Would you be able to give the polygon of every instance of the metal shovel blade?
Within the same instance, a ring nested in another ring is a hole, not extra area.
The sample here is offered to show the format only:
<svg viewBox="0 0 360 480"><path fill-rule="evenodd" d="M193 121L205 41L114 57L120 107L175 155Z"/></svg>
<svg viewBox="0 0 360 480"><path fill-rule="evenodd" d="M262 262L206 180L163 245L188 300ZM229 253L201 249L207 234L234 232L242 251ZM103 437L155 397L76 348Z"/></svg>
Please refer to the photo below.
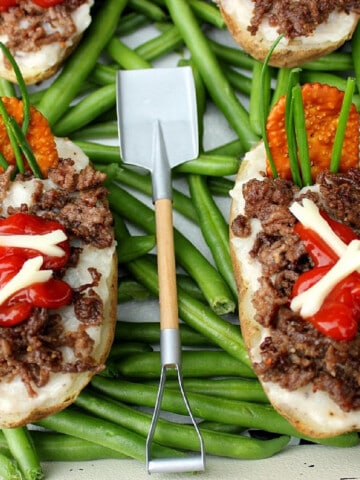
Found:
<svg viewBox="0 0 360 480"><path fill-rule="evenodd" d="M120 136L120 145L121 155L124 162L139 166L153 172L154 168L151 152L153 147L154 124L158 123L161 128L163 139L170 168L197 157L198 153L198 130L196 100L192 71L190 67L175 68L155 68L139 70L119 71L117 79L117 108Z"/></svg>
<svg viewBox="0 0 360 480"><path fill-rule="evenodd" d="M148 472L179 472L204 470L205 466L204 444L199 429L193 416L184 390L181 372L181 348L178 313L176 282L176 270L173 233L172 206L171 168L194 158L198 156L198 127L195 88L191 67L165 68L125 71L118 72L117 83L117 103L121 153L123 161L149 170L152 176L153 198L155 210L157 249L161 338L160 342L161 360L161 374L158 394L153 416L146 443L146 461ZM151 447L159 415L166 378L167 369L176 370L180 391L190 418L199 440L200 455L181 458L151 459Z"/></svg>

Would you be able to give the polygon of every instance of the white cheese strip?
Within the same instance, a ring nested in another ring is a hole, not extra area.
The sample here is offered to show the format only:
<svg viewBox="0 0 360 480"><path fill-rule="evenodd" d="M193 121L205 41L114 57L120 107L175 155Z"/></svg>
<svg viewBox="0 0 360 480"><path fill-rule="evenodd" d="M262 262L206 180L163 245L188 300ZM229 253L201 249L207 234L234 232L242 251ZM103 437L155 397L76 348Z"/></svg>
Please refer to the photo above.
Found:
<svg viewBox="0 0 360 480"><path fill-rule="evenodd" d="M298 202L294 202L289 208L292 214L307 228L314 230L333 250L339 257L345 252L347 245L340 239L321 215L317 206L314 202L309 199L304 198L302 201L302 205Z"/></svg>
<svg viewBox="0 0 360 480"><path fill-rule="evenodd" d="M64 255L65 251L57 245L59 243L67 239L66 234L60 229L58 229L46 234L40 235L0 235L0 246L12 247L27 248L34 249L45 255L56 257L60 257Z"/></svg>
<svg viewBox="0 0 360 480"><path fill-rule="evenodd" d="M290 305L291 309L305 318L315 314L320 308L326 297L339 282L355 271L360 268L360 240L353 240L346 248L344 253L337 262L320 280L307 290L293 298Z"/></svg>
<svg viewBox="0 0 360 480"><path fill-rule="evenodd" d="M35 283L42 283L47 281L51 278L52 274L52 270L40 270L43 262L43 256L37 256L25 261L22 267L19 271L4 287L0 289L0 305L6 301L9 297L18 291Z"/></svg>

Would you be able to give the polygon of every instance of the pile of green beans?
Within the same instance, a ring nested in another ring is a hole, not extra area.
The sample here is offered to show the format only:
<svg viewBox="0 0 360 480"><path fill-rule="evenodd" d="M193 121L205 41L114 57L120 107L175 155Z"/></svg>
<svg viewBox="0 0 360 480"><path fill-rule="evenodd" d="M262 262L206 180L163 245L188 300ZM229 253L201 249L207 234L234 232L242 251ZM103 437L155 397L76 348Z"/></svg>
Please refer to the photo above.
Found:
<svg viewBox="0 0 360 480"><path fill-rule="evenodd" d="M145 443L151 419L140 407L154 408L160 369L159 341L159 324L143 316L133 321L122 317L122 303L157 299L158 292L155 247L154 211L151 205L151 179L145 172L136 171L123 164L119 150L116 117L116 69L152 68L171 53L178 56L178 66L190 65L193 70L197 93L200 149L199 157L174 169L173 176L185 185L186 193L173 188L174 210L199 232L209 250L208 258L194 246L184 233L175 229L175 245L181 338L183 349L182 374L193 412L199 419L207 454L242 459L266 458L285 449L291 437L305 438L273 409L251 367L237 320L237 291L231 264L228 241L228 221L218 206L219 197L228 197L243 154L262 137L265 116L271 107L287 91L292 72L287 69L266 68L237 47L214 40L213 32L221 28L226 36L225 24L215 3L199 0L96 0L92 24L58 76L46 87L39 87L29 95L30 100L48 119L56 136L67 136L80 146L99 170L106 172L110 206L113 210L119 262L118 300L120 305L115 337L105 368L83 391L73 406L37 422L45 431L34 430L31 426L0 431L0 477L31 480L44 478L41 462L132 458L143 462L145 458ZM349 75L354 77L353 102L360 109L360 27L348 44L352 49L337 51L302 66L296 74L299 84L316 81L333 85L345 91ZM189 450L198 450L194 429L186 425L174 425L161 419L154 438L154 456L186 456ZM233 135L233 140L206 151L206 111L210 103L223 116ZM175 381L169 377L162 408L173 414L186 414ZM354 432L318 441L310 438L304 440L336 447L345 447L358 445L358 434ZM141 39L142 30L151 27L154 37L133 48L129 47L129 38L134 35ZM14 95L16 91L10 82L0 79L0 95ZM265 437L261 440L249 434L249 430L260 430Z"/></svg>

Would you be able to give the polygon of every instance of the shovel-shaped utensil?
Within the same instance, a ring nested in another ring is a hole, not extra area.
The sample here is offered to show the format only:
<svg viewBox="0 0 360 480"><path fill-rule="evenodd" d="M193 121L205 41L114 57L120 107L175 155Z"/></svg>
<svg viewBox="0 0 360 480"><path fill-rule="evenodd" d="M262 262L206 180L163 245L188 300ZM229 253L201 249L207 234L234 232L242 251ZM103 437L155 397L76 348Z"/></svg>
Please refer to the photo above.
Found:
<svg viewBox="0 0 360 480"><path fill-rule="evenodd" d="M155 408L146 443L146 462L148 472L174 472L201 471L205 469L205 457L203 441L199 429L191 411L183 386L181 370L181 347L179 327L173 230L171 169L184 162L196 158L198 154L198 128L195 90L191 67L176 67L139 70L119 71L117 78L117 105L121 154L123 161L150 170L152 177L152 191L155 208L159 288L160 326L161 376ZM168 369L176 370L180 390L191 421L199 438L200 454L181 458L165 458L151 459L151 446L161 408L163 394Z"/></svg>

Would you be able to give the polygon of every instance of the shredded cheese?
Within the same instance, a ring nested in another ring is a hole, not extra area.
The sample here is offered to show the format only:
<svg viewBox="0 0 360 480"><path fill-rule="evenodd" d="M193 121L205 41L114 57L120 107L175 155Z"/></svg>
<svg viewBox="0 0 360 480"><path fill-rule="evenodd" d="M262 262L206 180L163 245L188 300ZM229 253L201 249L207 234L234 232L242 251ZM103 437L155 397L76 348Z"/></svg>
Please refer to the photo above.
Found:
<svg viewBox="0 0 360 480"><path fill-rule="evenodd" d="M51 278L52 274L52 270L40 270L43 263L43 256L38 256L32 258L25 261L22 267L19 271L4 287L0 289L0 304L2 304L12 295L18 291L31 285L35 283L42 283L47 281Z"/></svg>
<svg viewBox="0 0 360 480"><path fill-rule="evenodd" d="M57 244L67 239L66 234L60 229L58 229L46 234L38 235L0 235L0 246L26 248L30 248L36 250L45 255L60 257L65 255L65 251L60 247Z"/></svg>

